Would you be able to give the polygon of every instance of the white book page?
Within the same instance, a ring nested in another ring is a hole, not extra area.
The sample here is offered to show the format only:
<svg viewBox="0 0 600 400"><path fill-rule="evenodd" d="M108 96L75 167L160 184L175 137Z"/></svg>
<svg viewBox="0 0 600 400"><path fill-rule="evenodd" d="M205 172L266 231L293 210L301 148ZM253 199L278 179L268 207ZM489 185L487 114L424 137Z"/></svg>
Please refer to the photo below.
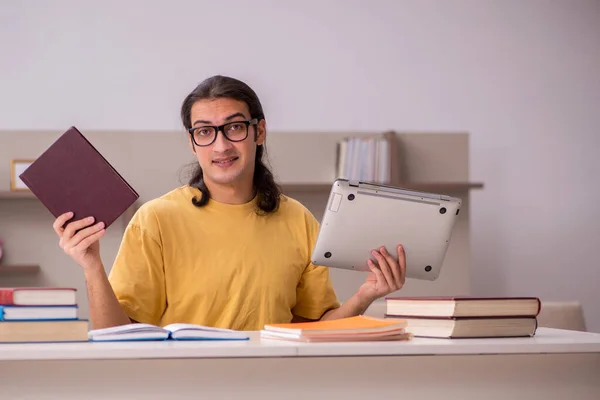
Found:
<svg viewBox="0 0 600 400"><path fill-rule="evenodd" d="M112 327L93 330L89 331L90 335L100 336L103 335L109 335L129 333L142 332L164 332L164 329L154 325L139 323L130 324Z"/></svg>
<svg viewBox="0 0 600 400"><path fill-rule="evenodd" d="M90 332L89 338L93 341L115 341L138 340L164 340L168 339L169 335L168 331L156 331L154 332L143 331L139 332L135 332L121 333L110 334L94 335Z"/></svg>
<svg viewBox="0 0 600 400"><path fill-rule="evenodd" d="M169 331L174 332L181 330L197 330L202 331L223 332L227 333L234 332L234 330L221 328L211 327L199 325L182 323L174 323L166 326L163 328Z"/></svg>

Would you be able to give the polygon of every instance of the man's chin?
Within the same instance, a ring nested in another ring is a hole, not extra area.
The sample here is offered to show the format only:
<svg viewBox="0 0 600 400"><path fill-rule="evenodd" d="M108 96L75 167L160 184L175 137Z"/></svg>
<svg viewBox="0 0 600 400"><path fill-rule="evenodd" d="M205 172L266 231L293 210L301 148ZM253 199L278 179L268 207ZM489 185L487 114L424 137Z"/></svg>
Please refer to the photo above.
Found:
<svg viewBox="0 0 600 400"><path fill-rule="evenodd" d="M209 181L214 184L221 185L231 185L237 183L239 180L239 174L226 174L220 173L222 174L216 174L206 177L205 181L206 180Z"/></svg>

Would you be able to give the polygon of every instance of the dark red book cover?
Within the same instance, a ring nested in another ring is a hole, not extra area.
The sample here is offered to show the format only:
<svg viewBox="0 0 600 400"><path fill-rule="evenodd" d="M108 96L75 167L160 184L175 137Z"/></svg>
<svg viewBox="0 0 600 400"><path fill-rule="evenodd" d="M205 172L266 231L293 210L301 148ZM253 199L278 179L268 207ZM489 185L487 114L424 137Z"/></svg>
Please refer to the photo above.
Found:
<svg viewBox="0 0 600 400"><path fill-rule="evenodd" d="M104 222L106 229L139 198L138 194L84 136L75 127L71 127L63 134L20 175L21 179L33 193L47 208L55 218L66 212L72 211L74 215L71 220L78 220L92 215L96 222Z"/></svg>
<svg viewBox="0 0 600 400"><path fill-rule="evenodd" d="M412 301L416 300L423 301L470 301L477 300L475 301L492 300L498 300L502 301L509 300L534 300L539 301L539 298L534 296L504 296L506 297L498 296L473 296L464 295L460 296L418 296L410 297L386 297L385 300L397 300L401 301L408 300Z"/></svg>

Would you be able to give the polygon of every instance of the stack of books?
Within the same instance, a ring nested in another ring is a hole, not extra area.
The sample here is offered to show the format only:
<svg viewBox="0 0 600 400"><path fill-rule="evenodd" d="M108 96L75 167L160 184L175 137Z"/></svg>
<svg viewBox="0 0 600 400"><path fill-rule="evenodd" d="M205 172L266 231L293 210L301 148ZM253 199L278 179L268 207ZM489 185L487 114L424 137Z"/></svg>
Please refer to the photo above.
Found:
<svg viewBox="0 0 600 400"><path fill-rule="evenodd" d="M407 326L406 330L416 337L445 338L487 338L510 337L529 337L534 336L538 326L537 317L541 309L540 299L536 297L478 297L456 296L454 297L386 298L386 310L385 319L393 321L398 320L406 321Z"/></svg>
<svg viewBox="0 0 600 400"><path fill-rule="evenodd" d="M388 320L363 316L356 316L342 319L309 322L272 324L266 324L260 334L261 338L306 342L341 342L407 340L413 336L405 331L406 323L401 320Z"/></svg>
<svg viewBox="0 0 600 400"><path fill-rule="evenodd" d="M81 341L88 341L88 321L78 319L78 307L76 299L76 289L72 288L24 287L20 288L0 288L0 343L64 342Z"/></svg>

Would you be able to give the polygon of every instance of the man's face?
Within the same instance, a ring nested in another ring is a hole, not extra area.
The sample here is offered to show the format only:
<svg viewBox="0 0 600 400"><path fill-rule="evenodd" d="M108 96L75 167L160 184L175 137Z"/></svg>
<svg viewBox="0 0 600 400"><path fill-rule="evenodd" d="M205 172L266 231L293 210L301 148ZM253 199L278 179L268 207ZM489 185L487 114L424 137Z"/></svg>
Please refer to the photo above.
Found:
<svg viewBox="0 0 600 400"><path fill-rule="evenodd" d="M248 132L246 139L238 142L233 142L224 137L223 132L219 131L214 142L207 146L196 146L190 136L190 144L203 171L204 179L207 184L228 185L234 185L253 179L256 150L256 146L263 144L265 137L265 121L261 120L258 125L251 125L247 128ZM237 121L246 121L251 119L247 105L243 102L226 98L199 100L191 107L191 123L193 128L210 125L220 125ZM257 131L256 141L254 140Z"/></svg>

